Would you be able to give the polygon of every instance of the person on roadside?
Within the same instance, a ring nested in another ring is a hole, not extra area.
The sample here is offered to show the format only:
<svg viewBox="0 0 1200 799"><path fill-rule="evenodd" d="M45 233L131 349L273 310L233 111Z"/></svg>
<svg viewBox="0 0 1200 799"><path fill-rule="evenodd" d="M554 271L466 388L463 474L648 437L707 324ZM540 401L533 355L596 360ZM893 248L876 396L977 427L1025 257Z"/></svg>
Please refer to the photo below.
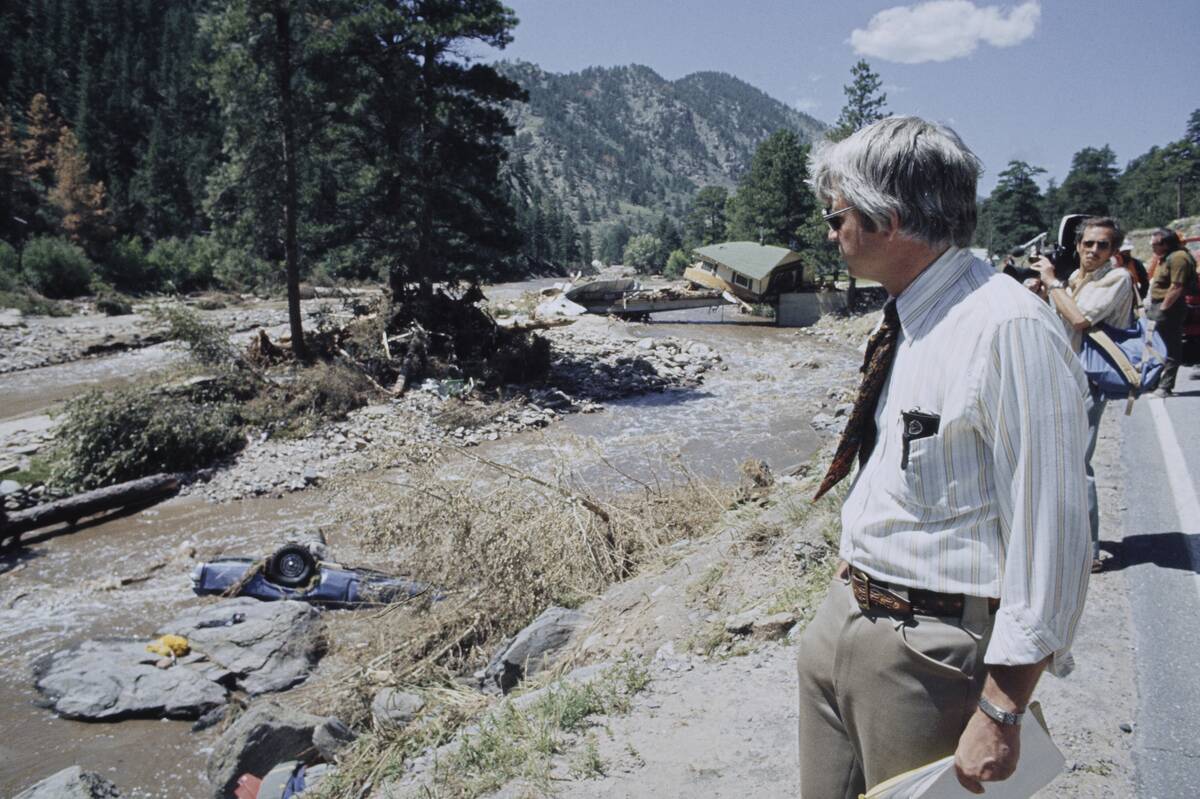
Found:
<svg viewBox="0 0 1200 799"><path fill-rule="evenodd" d="M817 498L859 466L841 508L840 564L823 603L801 637L798 663L801 794L804 799L852 798L886 779L953 753L958 781L974 794L1012 774L1019 758L1019 723L1043 669L1064 676L1072 667L1070 647L1086 594L1089 559L1085 464L1087 380L1053 311L1029 291L970 254L980 162L953 130L915 117L891 117L864 128L842 141L818 143L809 159L814 190L829 211L824 215L851 276L878 281L889 295L881 321L868 344L858 396Z"/></svg>
<svg viewBox="0 0 1200 799"><path fill-rule="evenodd" d="M1116 255L1118 263L1129 273L1140 297L1146 297L1149 287L1149 277L1146 267L1142 261L1134 257L1132 243L1126 238L1121 245Z"/></svg>
<svg viewBox="0 0 1200 799"><path fill-rule="evenodd" d="M1136 299L1133 281L1128 271L1117 264L1113 257L1122 245L1124 235L1117 222L1109 217L1090 217L1077 227L1075 244L1080 266L1064 284L1056 278L1053 265L1049 259L1041 258L1033 264L1050 299L1066 327L1074 353L1080 353L1085 335L1090 328L1103 323L1122 328L1131 327ZM1087 406L1088 440L1085 458L1089 523L1092 543L1091 572L1096 573L1103 569L1099 546L1099 509L1094 472L1091 463L1098 437L1098 430L1107 399L1091 384Z"/></svg>
<svg viewBox="0 0 1200 799"><path fill-rule="evenodd" d="M1156 323L1157 332L1161 335L1167 350L1164 367L1154 397L1165 398L1173 393L1178 370L1182 357L1183 322L1187 312L1183 296L1186 288L1195 281L1197 264L1193 256L1184 246L1176 232L1166 228L1159 228L1152 234L1151 247L1159 262L1150 281L1150 306L1147 311L1147 318Z"/></svg>

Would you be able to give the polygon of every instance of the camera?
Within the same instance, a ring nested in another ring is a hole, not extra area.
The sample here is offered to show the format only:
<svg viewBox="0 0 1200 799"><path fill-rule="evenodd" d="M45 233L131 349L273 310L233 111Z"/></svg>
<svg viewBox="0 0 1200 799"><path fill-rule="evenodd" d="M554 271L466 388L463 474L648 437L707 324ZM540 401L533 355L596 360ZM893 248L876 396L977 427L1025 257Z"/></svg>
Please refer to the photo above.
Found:
<svg viewBox="0 0 1200 799"><path fill-rule="evenodd" d="M1014 259L1025 255L1031 261L1041 257L1047 258L1053 265L1056 278L1065 283L1069 277L1079 266L1078 254L1076 248L1076 234L1081 223L1089 215L1081 214L1068 214L1061 218L1056 240L1047 244L1047 233L1042 233L1025 243L1013 249L1009 256ZM1003 271L1020 282L1033 278L1040 278L1040 273L1033 268L1018 266L1014 263L1007 264Z"/></svg>

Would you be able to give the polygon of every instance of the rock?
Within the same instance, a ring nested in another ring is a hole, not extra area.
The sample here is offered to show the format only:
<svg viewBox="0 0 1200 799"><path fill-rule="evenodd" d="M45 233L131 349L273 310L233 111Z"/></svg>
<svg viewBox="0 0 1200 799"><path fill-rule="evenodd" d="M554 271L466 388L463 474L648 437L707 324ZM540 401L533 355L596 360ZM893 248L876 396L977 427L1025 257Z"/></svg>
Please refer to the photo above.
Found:
<svg viewBox="0 0 1200 799"><path fill-rule="evenodd" d="M389 687L382 689L374 696L371 707L372 717L377 725L385 729L401 729L416 718L425 705L424 699L417 694ZM485 677L486 673L479 676Z"/></svg>
<svg viewBox="0 0 1200 799"><path fill-rule="evenodd" d="M848 416L852 411L854 406L853 403L843 403L836 406L834 410L834 416L837 417Z"/></svg>
<svg viewBox="0 0 1200 799"><path fill-rule="evenodd" d="M80 766L72 766L56 773L16 795L15 799L120 799L121 794L114 784L95 772L85 772Z"/></svg>
<svg viewBox="0 0 1200 799"><path fill-rule="evenodd" d="M329 717L313 731L312 742L325 760L332 763L337 753L356 738L355 734L344 722L334 717Z"/></svg>
<svg viewBox="0 0 1200 799"><path fill-rule="evenodd" d="M232 796L239 776L247 772L261 777L277 764L288 760L299 759L312 747L314 731L324 723L325 719L271 702L254 704L215 742L206 767L206 775L213 788L213 799L225 799Z"/></svg>
<svg viewBox="0 0 1200 799"><path fill-rule="evenodd" d="M12 480L4 480L0 482L0 496L5 496L19 492L22 488L22 484Z"/></svg>
<svg viewBox="0 0 1200 799"><path fill-rule="evenodd" d="M76 646L50 654L34 665L35 685L44 698L41 703L65 718L109 721L138 716L194 719L226 701L227 693L224 687L196 670L180 665L167 669L157 669L154 664L159 657L146 651L146 641L86 641Z"/></svg>
<svg viewBox="0 0 1200 799"><path fill-rule="evenodd" d="M835 422L834 418L827 414L823 413L819 413L814 415L810 422L810 426L819 431L826 430L832 427Z"/></svg>
<svg viewBox="0 0 1200 799"><path fill-rule="evenodd" d="M23 313L18 309L4 308L0 310L0 329L9 328L14 328L23 325Z"/></svg>
<svg viewBox="0 0 1200 799"><path fill-rule="evenodd" d="M232 673L239 687L252 695L284 690L305 680L320 656L322 647L317 624L319 612L309 604L295 601L264 602L248 597L238 597L191 610L160 628L156 635L171 633L186 637L194 650L202 653L213 663ZM211 623L230 619L236 613L244 614L244 621L232 625L204 626Z"/></svg>
<svg viewBox="0 0 1200 799"><path fill-rule="evenodd" d="M752 610L728 618L725 623L725 631L730 634L735 635L741 635L749 633L752 629L756 619L760 612L756 610Z"/></svg>
<svg viewBox="0 0 1200 799"><path fill-rule="evenodd" d="M518 684L521 680L542 670L552 662L554 656L566 645L573 635L591 622L591 618L581 612L559 607L550 607L528 626L516 635L510 644L498 651L489 664L487 671L489 677L506 693Z"/></svg>
<svg viewBox="0 0 1200 799"><path fill-rule="evenodd" d="M650 338L643 338L638 340L635 346L636 350L645 351L654 350L656 346L656 342Z"/></svg>
<svg viewBox="0 0 1200 799"><path fill-rule="evenodd" d="M787 611L765 616L754 619L752 626L752 634L757 638L765 640L773 640L784 636L796 623L796 617Z"/></svg>

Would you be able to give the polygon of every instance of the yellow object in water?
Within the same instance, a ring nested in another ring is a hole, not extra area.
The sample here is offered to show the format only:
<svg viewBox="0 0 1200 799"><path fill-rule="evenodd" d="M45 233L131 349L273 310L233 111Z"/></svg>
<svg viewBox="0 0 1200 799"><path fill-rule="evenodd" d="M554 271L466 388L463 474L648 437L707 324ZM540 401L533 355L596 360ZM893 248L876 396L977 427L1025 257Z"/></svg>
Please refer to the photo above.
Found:
<svg viewBox="0 0 1200 799"><path fill-rule="evenodd" d="M177 635L166 634L148 644L146 648L149 652L165 657L173 656L178 657L186 655L190 650L190 645L186 638Z"/></svg>

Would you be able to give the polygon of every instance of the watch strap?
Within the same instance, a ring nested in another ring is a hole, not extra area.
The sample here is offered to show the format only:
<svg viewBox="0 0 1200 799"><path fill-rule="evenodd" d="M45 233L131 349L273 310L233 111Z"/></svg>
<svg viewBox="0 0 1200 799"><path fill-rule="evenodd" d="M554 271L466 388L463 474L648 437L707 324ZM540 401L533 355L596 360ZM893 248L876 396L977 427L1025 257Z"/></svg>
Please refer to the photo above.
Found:
<svg viewBox="0 0 1200 799"><path fill-rule="evenodd" d="M980 710L991 719L1003 725L1014 726L1020 726L1024 713L1018 713L1008 712L1000 709L988 701L985 697L981 696L978 703Z"/></svg>

